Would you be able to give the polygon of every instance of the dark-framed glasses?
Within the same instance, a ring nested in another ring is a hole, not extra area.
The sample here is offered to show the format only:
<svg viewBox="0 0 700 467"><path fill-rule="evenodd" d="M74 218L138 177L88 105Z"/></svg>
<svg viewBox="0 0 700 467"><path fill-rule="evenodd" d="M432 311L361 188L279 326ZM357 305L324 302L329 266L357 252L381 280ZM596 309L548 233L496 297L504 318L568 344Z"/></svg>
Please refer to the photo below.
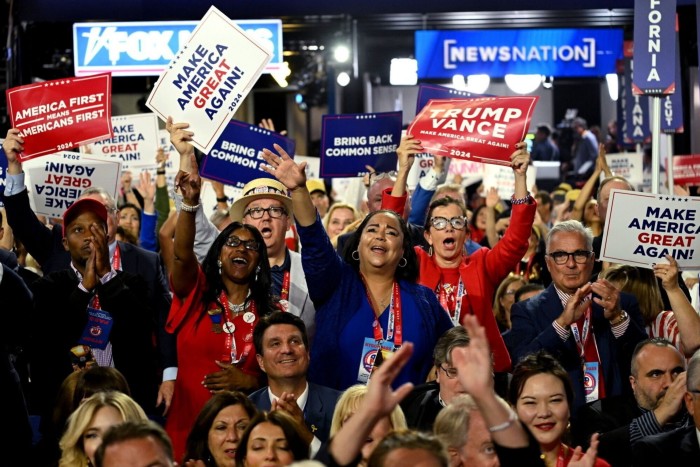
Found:
<svg viewBox="0 0 700 467"><path fill-rule="evenodd" d="M449 222L455 230L463 230L467 223L466 217L462 216L453 217L450 219L443 217L437 216L439 217L431 217L430 222L433 227L438 230L444 230L447 226Z"/></svg>
<svg viewBox="0 0 700 467"><path fill-rule="evenodd" d="M569 257L573 256L575 262L579 264L585 263L590 259L593 254L593 251L582 250L578 250L570 253L562 251L556 251L552 253L548 254L557 265L563 265L567 263L569 259Z"/></svg>
<svg viewBox="0 0 700 467"><path fill-rule="evenodd" d="M280 218L284 215L287 215L287 211L284 207L276 206L270 206L272 207L264 208L256 207L248 209L244 214L244 217L249 216L254 219L261 219L266 211L271 218Z"/></svg>
<svg viewBox="0 0 700 467"><path fill-rule="evenodd" d="M438 367L444 372L448 379L454 379L456 378L458 374L458 370L455 368L446 368L441 365Z"/></svg>
<svg viewBox="0 0 700 467"><path fill-rule="evenodd" d="M239 237L235 235L231 235L225 240L225 245L231 247L237 247L242 244L248 250L257 251L259 248L259 244L256 240L252 239L248 240L243 240L239 238Z"/></svg>

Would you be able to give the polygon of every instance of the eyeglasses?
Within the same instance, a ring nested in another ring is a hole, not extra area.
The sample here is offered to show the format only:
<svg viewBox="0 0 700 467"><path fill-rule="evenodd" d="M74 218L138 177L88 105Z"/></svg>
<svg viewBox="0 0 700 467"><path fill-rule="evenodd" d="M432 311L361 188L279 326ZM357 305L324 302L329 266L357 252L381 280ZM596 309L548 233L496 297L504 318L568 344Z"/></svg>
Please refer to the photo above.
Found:
<svg viewBox="0 0 700 467"><path fill-rule="evenodd" d="M581 264L586 263L591 257L593 253L592 251L582 250L577 250L577 251L570 253L562 251L558 251L548 254L553 260L557 265L563 265L567 263L569 259L569 257L573 256L575 262Z"/></svg>
<svg viewBox="0 0 700 467"><path fill-rule="evenodd" d="M688 392L695 394L700 395L700 389L692 389L688 390Z"/></svg>
<svg viewBox="0 0 700 467"><path fill-rule="evenodd" d="M455 230L463 230L467 223L466 217L462 216L457 216L459 217L454 217L448 220L447 218L443 217L431 217L430 222L433 227L438 230L444 230L447 226L449 222Z"/></svg>
<svg viewBox="0 0 700 467"><path fill-rule="evenodd" d="M257 251L259 248L259 244L256 240L250 239L252 240L241 240L238 236L232 235L227 238L224 245L231 247L237 247L242 244L248 250Z"/></svg>
<svg viewBox="0 0 700 467"><path fill-rule="evenodd" d="M454 379L456 378L458 374L458 370L455 368L445 368L441 365L438 367L443 371L444 371L448 379Z"/></svg>
<svg viewBox="0 0 700 467"><path fill-rule="evenodd" d="M249 216L254 219L261 219L266 211L271 218L280 218L284 215L287 215L287 211L284 207L272 206L271 207L265 208L256 207L248 209L244 214L244 217Z"/></svg>

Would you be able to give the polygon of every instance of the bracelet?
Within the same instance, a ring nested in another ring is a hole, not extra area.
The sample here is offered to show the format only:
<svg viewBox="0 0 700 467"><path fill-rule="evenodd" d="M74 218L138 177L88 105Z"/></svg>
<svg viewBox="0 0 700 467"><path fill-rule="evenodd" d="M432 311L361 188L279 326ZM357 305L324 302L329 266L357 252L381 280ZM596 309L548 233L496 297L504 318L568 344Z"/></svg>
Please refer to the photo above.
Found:
<svg viewBox="0 0 700 467"><path fill-rule="evenodd" d="M531 197L529 193L528 191L528 193L525 197L516 199L515 200L514 195L512 195L511 200L511 205L531 204L530 203Z"/></svg>
<svg viewBox="0 0 700 467"><path fill-rule="evenodd" d="M488 431L492 433L502 431L512 426L518 419L517 415L513 410L509 410L509 416L508 420L502 423L488 428Z"/></svg>
<svg viewBox="0 0 700 467"><path fill-rule="evenodd" d="M182 204L181 202L181 210L185 212L191 212L189 213L195 212L198 210L201 205L201 203L196 204L198 205L191 206L183 202Z"/></svg>
<svg viewBox="0 0 700 467"><path fill-rule="evenodd" d="M617 319L613 320L615 321L610 320L610 325L614 327L622 323L628 319L629 317L628 313L624 310L622 310Z"/></svg>
<svg viewBox="0 0 700 467"><path fill-rule="evenodd" d="M157 175L165 175L165 169L157 169L156 172Z"/></svg>
<svg viewBox="0 0 700 467"><path fill-rule="evenodd" d="M221 196L223 197L217 197L216 200L218 202L228 202L228 198L225 196Z"/></svg>

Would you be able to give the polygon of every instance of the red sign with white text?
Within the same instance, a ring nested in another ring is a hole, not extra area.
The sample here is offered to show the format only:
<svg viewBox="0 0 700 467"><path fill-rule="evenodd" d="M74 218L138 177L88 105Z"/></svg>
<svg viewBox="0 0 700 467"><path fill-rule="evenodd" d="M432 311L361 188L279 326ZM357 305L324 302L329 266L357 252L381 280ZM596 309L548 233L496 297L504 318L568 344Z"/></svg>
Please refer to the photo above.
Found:
<svg viewBox="0 0 700 467"><path fill-rule="evenodd" d="M489 97L430 100L410 125L407 132L420 140L425 151L434 155L501 165L510 165L510 155L514 152L516 143L523 141L529 127L533 111L538 100L538 96L522 96L518 97Z"/></svg>
<svg viewBox="0 0 700 467"><path fill-rule="evenodd" d="M674 184L683 185L700 185L700 154L696 154L692 155L685 155L673 156L673 170Z"/></svg>
<svg viewBox="0 0 700 467"><path fill-rule="evenodd" d="M24 151L20 156L21 161L73 148L80 145L113 137L111 121L111 74L99 74L86 77L61 79L21 86L7 90L6 94L12 126L20 130L20 134L24 140Z"/></svg>

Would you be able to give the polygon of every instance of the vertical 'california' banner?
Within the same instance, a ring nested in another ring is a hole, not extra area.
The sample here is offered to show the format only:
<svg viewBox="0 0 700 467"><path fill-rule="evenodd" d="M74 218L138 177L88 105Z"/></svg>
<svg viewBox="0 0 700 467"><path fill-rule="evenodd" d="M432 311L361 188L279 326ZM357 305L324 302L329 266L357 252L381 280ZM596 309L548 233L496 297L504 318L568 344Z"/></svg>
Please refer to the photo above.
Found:
<svg viewBox="0 0 700 467"><path fill-rule="evenodd" d="M638 94L661 95L672 94L675 90L675 73L674 64L676 44L675 32L676 0L635 0L634 35L634 51L635 69L633 85L633 93Z"/></svg>

